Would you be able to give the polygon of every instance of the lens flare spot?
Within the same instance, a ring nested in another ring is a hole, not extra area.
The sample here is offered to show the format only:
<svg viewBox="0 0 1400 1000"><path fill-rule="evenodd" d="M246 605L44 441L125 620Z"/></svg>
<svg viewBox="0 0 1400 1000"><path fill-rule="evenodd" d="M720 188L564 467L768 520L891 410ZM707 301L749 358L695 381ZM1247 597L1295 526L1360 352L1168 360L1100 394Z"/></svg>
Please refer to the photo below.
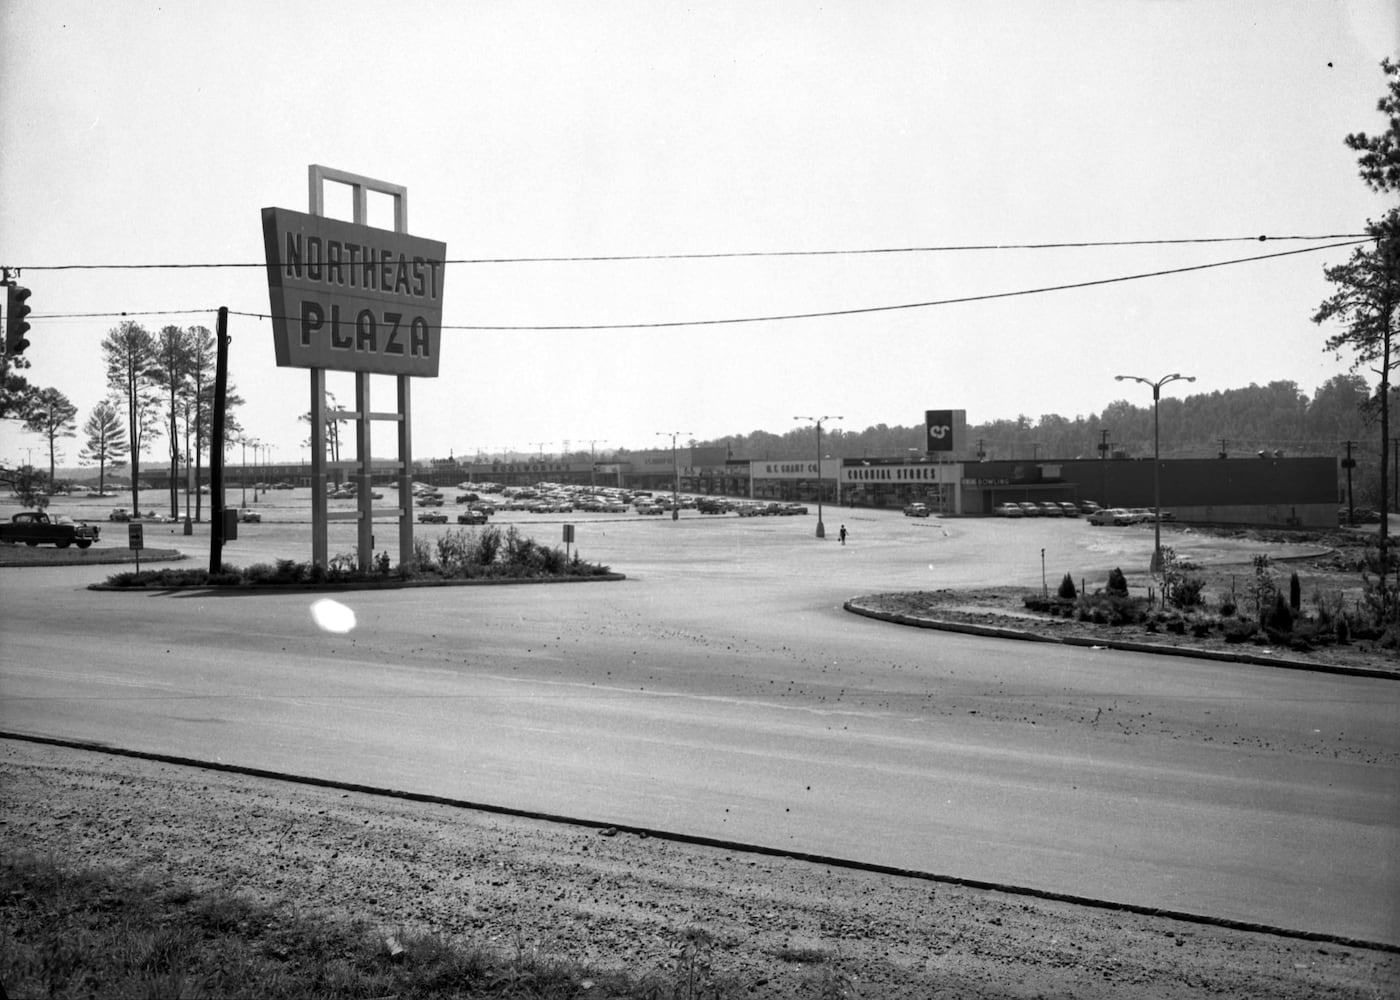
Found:
<svg viewBox="0 0 1400 1000"><path fill-rule="evenodd" d="M339 602L331 599L321 599L314 602L311 607L311 613L314 621L324 631L341 634L350 632L357 625L354 610Z"/></svg>

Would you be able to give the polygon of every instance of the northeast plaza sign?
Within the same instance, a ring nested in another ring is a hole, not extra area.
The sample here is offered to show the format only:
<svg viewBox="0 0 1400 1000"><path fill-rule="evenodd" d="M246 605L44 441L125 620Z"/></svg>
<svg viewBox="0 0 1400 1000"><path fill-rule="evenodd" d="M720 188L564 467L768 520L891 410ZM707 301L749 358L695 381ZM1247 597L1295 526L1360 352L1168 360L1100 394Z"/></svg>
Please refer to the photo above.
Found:
<svg viewBox="0 0 1400 1000"><path fill-rule="evenodd" d="M437 377L440 353L445 243L344 221L278 208L263 208L262 217L277 366L429 377Z"/></svg>
<svg viewBox="0 0 1400 1000"><path fill-rule="evenodd" d="M392 514L397 518L401 566L410 564L414 551L412 508L411 378L438 376L446 244L407 233L407 189L403 186L313 163L309 168L309 213L273 207L261 210L277 366L309 370L312 485L312 560L318 567L329 565L328 521L357 520L357 561L362 570L372 565L375 517ZM397 441L397 457L393 467L401 501L396 508L374 509L371 422L390 421ZM327 425L332 418L354 420L357 460L330 462L327 453ZM330 472L356 468L350 478L361 487L355 511L329 511L326 496ZM355 401L353 411L330 408L325 377L331 371L355 373ZM353 209L351 222L330 218L325 215L325 188L328 183L348 186ZM378 411L370 404L372 375L395 377L398 408ZM369 194L388 196L393 204L393 230L367 226Z"/></svg>

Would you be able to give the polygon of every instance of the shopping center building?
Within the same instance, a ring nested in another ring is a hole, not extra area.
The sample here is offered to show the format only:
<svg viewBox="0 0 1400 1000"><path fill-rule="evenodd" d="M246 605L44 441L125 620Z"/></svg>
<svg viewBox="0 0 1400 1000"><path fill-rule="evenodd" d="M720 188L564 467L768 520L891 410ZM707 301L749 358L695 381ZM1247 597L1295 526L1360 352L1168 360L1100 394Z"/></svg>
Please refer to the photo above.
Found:
<svg viewBox="0 0 1400 1000"><path fill-rule="evenodd" d="M898 508L917 501L945 515L990 515L1003 502L1093 502L1106 507L1153 507L1159 490L1161 506L1181 522L1313 527L1337 526L1339 461L1336 457L1285 457L1267 454L1254 458L1168 459L1108 457L1099 459L982 461L966 440L964 411L932 410L925 413L925 448L885 457L816 455L806 459L735 456L727 446L683 446L617 453L606 460L465 461L448 458L420 464L412 478L442 486L489 481L507 486L533 486L543 482L657 492L678 492L765 500L815 502L849 507ZM310 466L276 466L257 469L256 479L310 485ZM230 466L229 483L239 485L239 466ZM392 480L392 467L385 466L384 482Z"/></svg>

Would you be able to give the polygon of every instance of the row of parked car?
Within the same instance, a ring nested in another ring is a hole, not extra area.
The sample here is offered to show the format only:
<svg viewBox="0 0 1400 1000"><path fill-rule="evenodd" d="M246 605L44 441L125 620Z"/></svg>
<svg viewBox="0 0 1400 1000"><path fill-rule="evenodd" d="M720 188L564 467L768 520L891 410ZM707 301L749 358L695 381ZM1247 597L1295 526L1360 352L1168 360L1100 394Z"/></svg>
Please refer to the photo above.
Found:
<svg viewBox="0 0 1400 1000"><path fill-rule="evenodd" d="M1082 515L1091 515L1100 510L1100 506L1092 501L1085 501L1080 504L1067 501L1017 502L1009 501L996 506L995 511L997 516L1012 518L1035 517L1078 517Z"/></svg>
<svg viewBox="0 0 1400 1000"><path fill-rule="evenodd" d="M1152 508L1104 508L1094 501L1083 501L1076 503L1065 501L1019 502L1009 501L997 506L995 513L999 516L1013 518L1036 517L1074 517L1085 516L1089 523L1095 525L1122 526L1155 521L1158 516ZM1174 520L1172 511L1164 510L1159 513L1162 521Z"/></svg>

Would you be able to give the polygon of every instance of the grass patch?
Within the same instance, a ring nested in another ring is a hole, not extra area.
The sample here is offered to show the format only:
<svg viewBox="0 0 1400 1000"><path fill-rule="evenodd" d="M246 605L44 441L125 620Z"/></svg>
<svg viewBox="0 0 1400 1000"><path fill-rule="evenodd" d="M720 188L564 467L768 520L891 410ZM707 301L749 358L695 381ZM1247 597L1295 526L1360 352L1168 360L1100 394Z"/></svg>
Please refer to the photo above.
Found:
<svg viewBox="0 0 1400 1000"><path fill-rule="evenodd" d="M287 998L469 997L484 1000L604 997L628 1000L647 998L738 998L747 990L716 982L707 966L713 939L691 928L680 936L669 968L641 976L597 970L521 947L509 953L431 934L377 932L363 923L340 923L223 893L198 893L184 887L164 886L128 871L70 867L52 858L10 857L0 863L0 979L14 997Z"/></svg>

